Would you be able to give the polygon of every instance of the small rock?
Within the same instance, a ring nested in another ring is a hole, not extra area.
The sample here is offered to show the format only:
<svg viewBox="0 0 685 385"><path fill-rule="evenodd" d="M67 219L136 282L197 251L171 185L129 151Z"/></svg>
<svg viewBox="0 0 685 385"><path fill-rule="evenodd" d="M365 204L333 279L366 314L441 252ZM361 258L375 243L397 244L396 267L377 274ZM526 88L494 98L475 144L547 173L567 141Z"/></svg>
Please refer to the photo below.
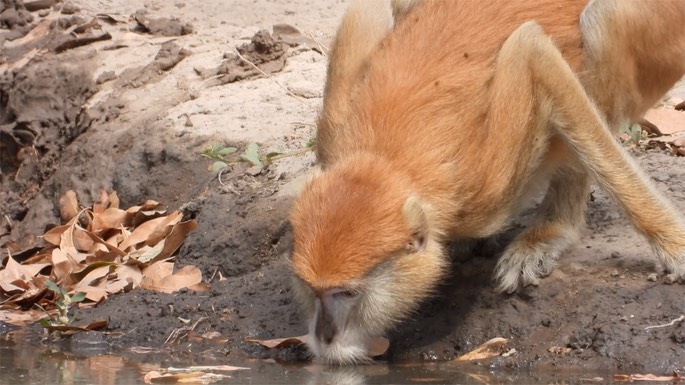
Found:
<svg viewBox="0 0 685 385"><path fill-rule="evenodd" d="M116 76L114 71L106 71L101 74L100 74L96 80L96 84L100 84L116 79Z"/></svg>
<svg viewBox="0 0 685 385"><path fill-rule="evenodd" d="M620 258L621 256L622 255L618 252L612 252L611 254L611 258Z"/></svg>
<svg viewBox="0 0 685 385"><path fill-rule="evenodd" d="M61 13L66 15L70 15L79 12L81 9L77 6L76 5L71 3L66 3L68 4L64 4L61 10Z"/></svg>
<svg viewBox="0 0 685 385"><path fill-rule="evenodd" d="M613 269L615 270L612 270L610 274L612 277L616 277L619 276L619 273L617 269Z"/></svg>
<svg viewBox="0 0 685 385"><path fill-rule="evenodd" d="M50 12L51 11L43 9L45 10L41 10L38 12L38 16L43 17L49 16Z"/></svg>
<svg viewBox="0 0 685 385"><path fill-rule="evenodd" d="M656 273L652 273L647 276L647 280L651 282L656 282L658 278L658 275Z"/></svg>
<svg viewBox="0 0 685 385"><path fill-rule="evenodd" d="M257 175L261 174L262 170L263 170L261 166L252 166L246 170L246 174L253 176L257 176Z"/></svg>
<svg viewBox="0 0 685 385"><path fill-rule="evenodd" d="M187 127L192 127L194 126L191 119L189 115L186 115L186 120L184 126Z"/></svg>

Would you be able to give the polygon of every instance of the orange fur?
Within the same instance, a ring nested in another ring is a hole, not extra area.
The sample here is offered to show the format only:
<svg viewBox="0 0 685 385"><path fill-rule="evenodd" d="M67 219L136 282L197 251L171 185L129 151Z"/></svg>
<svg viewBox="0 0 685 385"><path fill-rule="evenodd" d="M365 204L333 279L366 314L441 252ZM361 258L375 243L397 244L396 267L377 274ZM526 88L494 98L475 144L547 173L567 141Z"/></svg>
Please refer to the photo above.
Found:
<svg viewBox="0 0 685 385"><path fill-rule="evenodd" d="M685 276L685 225L610 137L622 124L637 119L685 73L685 0L593 0L514 1L510 0L467 1L393 0L393 14L375 22L361 10L365 1L377 10L381 1L358 0L344 18L334 44L318 131L317 154L323 171L309 183L294 204L291 220L295 237L292 267L299 280L302 301L333 307L322 311L360 319L358 328L368 334L381 332L405 315L422 298L428 295L443 274L445 259L440 245L449 239L485 237L496 233L506 226L537 184L550 182L537 222L511 244L499 263L496 274L500 290L512 291L520 284L530 284L551 271L555 261L580 235L589 180L592 175L626 210L636 227L644 233L668 269L681 279ZM329 298L343 290L354 290L372 298L357 310L349 303L341 314ZM322 348L319 353L334 361L354 360L342 350L335 355ZM383 305L398 308L394 311L380 310ZM387 25L390 17L395 17L392 30ZM393 286L379 290L379 282Z"/></svg>

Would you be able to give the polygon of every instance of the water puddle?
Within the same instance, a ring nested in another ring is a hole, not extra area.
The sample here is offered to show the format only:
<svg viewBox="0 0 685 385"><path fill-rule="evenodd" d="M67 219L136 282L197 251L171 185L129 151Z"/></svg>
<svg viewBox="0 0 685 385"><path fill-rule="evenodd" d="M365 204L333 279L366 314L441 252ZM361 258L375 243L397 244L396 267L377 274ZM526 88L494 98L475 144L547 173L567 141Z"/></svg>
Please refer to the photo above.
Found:
<svg viewBox="0 0 685 385"><path fill-rule="evenodd" d="M231 362L229 357L219 364L248 368L234 371L199 369L214 376L201 378L185 377L185 383L240 384L328 384L332 385L397 384L560 384L587 382L592 378L603 377L602 383L612 382L610 376L601 376L585 373L573 373L558 371L541 374L528 371L516 371L483 367L473 364L457 366L448 362L395 365L367 365L352 367L331 367L319 365L283 365L271 361L257 360L245 362ZM10 332L0 336L0 384L35 385L40 384L63 385L95 384L100 385L123 384L143 384L146 374L155 371L168 374L170 368L186 368L210 363L203 362L203 354L191 355L137 351L115 352L96 343L74 349L29 342L22 332ZM157 379L154 383L183 383L172 379ZM215 356L211 365L217 365ZM185 373L176 371L171 373Z"/></svg>

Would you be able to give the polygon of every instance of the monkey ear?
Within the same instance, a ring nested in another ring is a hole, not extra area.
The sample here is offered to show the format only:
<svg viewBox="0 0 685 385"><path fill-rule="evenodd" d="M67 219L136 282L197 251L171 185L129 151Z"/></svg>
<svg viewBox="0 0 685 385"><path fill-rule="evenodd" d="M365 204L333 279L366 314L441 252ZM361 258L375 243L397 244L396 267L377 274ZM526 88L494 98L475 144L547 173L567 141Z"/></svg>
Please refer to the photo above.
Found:
<svg viewBox="0 0 685 385"><path fill-rule="evenodd" d="M417 252L425 250L428 237L428 223L426 209L425 205L421 202L417 196L412 194L406 200L403 207L403 214L406 222L411 232L411 238L406 247L412 252Z"/></svg>

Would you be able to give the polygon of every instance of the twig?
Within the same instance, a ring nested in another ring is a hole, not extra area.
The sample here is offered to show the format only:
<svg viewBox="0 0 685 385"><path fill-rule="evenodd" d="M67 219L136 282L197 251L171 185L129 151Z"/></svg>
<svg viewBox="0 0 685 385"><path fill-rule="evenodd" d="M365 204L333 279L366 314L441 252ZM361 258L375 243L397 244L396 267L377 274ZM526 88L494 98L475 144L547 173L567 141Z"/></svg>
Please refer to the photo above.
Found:
<svg viewBox="0 0 685 385"><path fill-rule="evenodd" d="M222 175L227 168L229 166L226 166L219 171L218 176L218 180L221 186L228 187L223 183L222 178L221 180Z"/></svg>
<svg viewBox="0 0 685 385"><path fill-rule="evenodd" d="M255 64L241 55L237 49L233 49L234 53L242 60L251 66L259 72L264 76L268 78L284 90L285 90L287 94L294 98L312 110L314 108L308 103L301 98L296 95L285 86L276 80L269 74L265 72L261 69Z"/></svg>
<svg viewBox="0 0 685 385"><path fill-rule="evenodd" d="M659 325L645 327L645 329L646 331L657 328L661 328L675 325L675 324L684 320L685 320L685 315L681 315L681 316L675 319L674 319L668 323Z"/></svg>
<svg viewBox="0 0 685 385"><path fill-rule="evenodd" d="M11 229L13 228L13 224L11 220L8 215L7 216L5 213L4 218L9 226L10 230Z"/></svg>
<svg viewBox="0 0 685 385"><path fill-rule="evenodd" d="M216 268L211 276L208 280L208 283L211 283L219 270L219 267L216 267Z"/></svg>
<svg viewBox="0 0 685 385"><path fill-rule="evenodd" d="M310 32L306 33L318 46L321 51L322 55L328 60L328 56L329 48L323 44Z"/></svg>

